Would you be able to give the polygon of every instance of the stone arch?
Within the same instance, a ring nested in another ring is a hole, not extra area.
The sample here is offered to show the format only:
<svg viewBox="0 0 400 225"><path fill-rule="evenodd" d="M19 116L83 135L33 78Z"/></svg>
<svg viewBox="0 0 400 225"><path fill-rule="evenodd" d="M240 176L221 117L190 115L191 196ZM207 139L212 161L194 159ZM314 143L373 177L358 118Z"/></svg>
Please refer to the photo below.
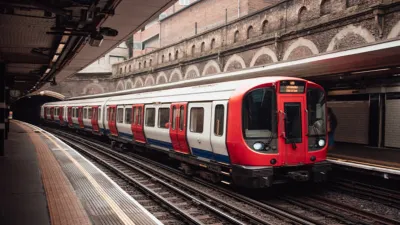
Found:
<svg viewBox="0 0 400 225"><path fill-rule="evenodd" d="M172 54L170 52L168 55L168 60L169 62L172 61Z"/></svg>
<svg viewBox="0 0 400 225"><path fill-rule="evenodd" d="M387 38L388 39L394 38L399 36L400 34L400 22L399 20L396 24L391 30Z"/></svg>
<svg viewBox="0 0 400 225"><path fill-rule="evenodd" d="M272 62L277 62L278 60L276 54L270 49L266 47L262 47L264 48L259 49L255 54L252 59L250 63L250 67L253 67L256 63L259 58L264 55L267 55L270 59L271 57Z"/></svg>
<svg viewBox="0 0 400 225"><path fill-rule="evenodd" d="M254 27L250 25L247 30L247 39L251 38L255 36L255 32L253 28Z"/></svg>
<svg viewBox="0 0 400 225"><path fill-rule="evenodd" d="M205 42L204 41L201 43L200 52L204 52L205 50Z"/></svg>
<svg viewBox="0 0 400 225"><path fill-rule="evenodd" d="M321 16L326 15L331 13L332 9L332 7L331 0L321 0L320 5L320 14Z"/></svg>
<svg viewBox="0 0 400 225"><path fill-rule="evenodd" d="M319 51L316 45L311 41L307 39L301 38L299 38L299 39L292 43L286 51L284 55L283 60L287 60L292 52L297 48L300 47L304 47L308 48L311 52L313 54L318 54L319 52Z"/></svg>
<svg viewBox="0 0 400 225"><path fill-rule="evenodd" d="M327 52L336 49L337 45L345 36L350 34L354 34L362 38L363 38L366 43L370 43L375 41L375 37L366 29L360 26L357 27L353 25L348 25L340 31L333 37L328 46L327 51Z"/></svg>
<svg viewBox="0 0 400 225"><path fill-rule="evenodd" d="M181 73L180 69L176 68L177 69L174 69L171 73L169 80L169 82L175 82L179 81L183 79L182 72Z"/></svg>
<svg viewBox="0 0 400 225"><path fill-rule="evenodd" d="M214 60L211 60L207 62L203 70L202 75L202 76L206 76L212 74L220 73L221 71L219 64Z"/></svg>
<svg viewBox="0 0 400 225"><path fill-rule="evenodd" d="M131 79L129 79L125 81L125 90L132 89L134 85Z"/></svg>
<svg viewBox="0 0 400 225"><path fill-rule="evenodd" d="M228 70L231 65L231 64L236 63L235 68L236 69L242 69L246 68L245 62L244 62L243 58L238 55L235 54L229 58L226 63L224 68L224 72L228 71L230 70ZM242 66L240 67L242 68L237 68L238 65Z"/></svg>
<svg viewBox="0 0 400 225"><path fill-rule="evenodd" d="M177 49L175 52L175 60L178 60L179 56L179 51Z"/></svg>
<svg viewBox="0 0 400 225"><path fill-rule="evenodd" d="M300 23L306 21L307 15L307 7L303 6L299 9L298 14L298 23Z"/></svg>
<svg viewBox="0 0 400 225"><path fill-rule="evenodd" d="M100 84L96 83L91 83L87 85L83 88L83 94L86 95L99 94L104 93L104 89Z"/></svg>
<svg viewBox="0 0 400 225"><path fill-rule="evenodd" d="M164 72L160 72L157 76L156 80L156 84L163 84L168 82L168 80L166 74Z"/></svg>
<svg viewBox="0 0 400 225"><path fill-rule="evenodd" d="M152 75L148 75L146 79L145 78L144 86L148 87L146 86L151 86L155 85L155 81Z"/></svg>
<svg viewBox="0 0 400 225"><path fill-rule="evenodd" d="M161 59L161 63L164 63L164 55L162 55Z"/></svg>
<svg viewBox="0 0 400 225"><path fill-rule="evenodd" d="M193 44L191 48L191 55L194 55L195 53L195 45Z"/></svg>
<svg viewBox="0 0 400 225"><path fill-rule="evenodd" d="M184 79L192 79L198 77L200 77L200 72L196 65L190 65L187 69L185 74Z"/></svg>
<svg viewBox="0 0 400 225"><path fill-rule="evenodd" d="M124 82L121 80L117 83L116 87L116 91L120 91L124 90Z"/></svg>
<svg viewBox="0 0 400 225"><path fill-rule="evenodd" d="M215 38L212 38L211 42L210 43L210 49L214 49L215 47Z"/></svg>
<svg viewBox="0 0 400 225"><path fill-rule="evenodd" d="M266 34L268 26L268 20L264 20L262 23L261 29L261 33L264 34Z"/></svg>
<svg viewBox="0 0 400 225"><path fill-rule="evenodd" d="M239 41L239 32L237 29L234 33L233 42L235 43Z"/></svg>
<svg viewBox="0 0 400 225"><path fill-rule="evenodd" d="M143 87L143 82L142 78L138 77L135 79L134 85L134 89L135 88Z"/></svg>

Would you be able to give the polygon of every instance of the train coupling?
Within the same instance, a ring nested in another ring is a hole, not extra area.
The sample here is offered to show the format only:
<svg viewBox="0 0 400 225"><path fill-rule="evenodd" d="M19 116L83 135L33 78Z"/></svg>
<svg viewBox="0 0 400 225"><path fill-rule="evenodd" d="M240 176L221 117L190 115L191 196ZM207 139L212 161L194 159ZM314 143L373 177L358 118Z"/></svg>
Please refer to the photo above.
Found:
<svg viewBox="0 0 400 225"><path fill-rule="evenodd" d="M308 181L310 179L310 175L309 171L305 171L307 170L303 171L294 171L288 172L287 176L291 179L297 181Z"/></svg>

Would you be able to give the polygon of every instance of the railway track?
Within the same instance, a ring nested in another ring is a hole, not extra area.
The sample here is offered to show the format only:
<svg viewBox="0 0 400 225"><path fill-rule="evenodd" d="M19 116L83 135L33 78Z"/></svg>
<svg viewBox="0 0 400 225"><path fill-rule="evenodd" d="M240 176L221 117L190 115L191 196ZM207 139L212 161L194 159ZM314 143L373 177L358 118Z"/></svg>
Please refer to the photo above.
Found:
<svg viewBox="0 0 400 225"><path fill-rule="evenodd" d="M340 178L336 178L329 186L332 190L337 191L345 192L363 199L369 200L383 204L393 208L400 209L400 192L393 190L359 182L347 179Z"/></svg>
<svg viewBox="0 0 400 225"><path fill-rule="evenodd" d="M187 222L194 224L318 224L311 221L303 219L279 210L258 203L258 210L263 212L257 212L257 207L250 206L256 202L250 199L240 198L242 204L246 204L246 207L239 207L235 204L231 204L232 199L228 200L214 196L199 188L194 187L190 185L181 178L173 177L155 167L147 161L142 161L114 151L110 151L108 148L92 142L74 137L68 134L62 133L58 131L50 130L67 143L91 158L103 166L117 174L122 178L141 190L149 194L154 198L171 208L179 214L184 217Z"/></svg>
<svg viewBox="0 0 400 225"><path fill-rule="evenodd" d="M289 203L290 206L286 207L298 207L302 210L306 210L311 212L315 212L337 221L336 223L345 224L389 224L391 225L400 224L400 221L389 218L356 208L333 201L329 199L318 196L310 196L306 197L304 196L298 197L288 196L279 197L282 203L273 203L275 204L282 204L289 205L283 202Z"/></svg>
<svg viewBox="0 0 400 225"><path fill-rule="evenodd" d="M350 207L341 205L333 201L316 196L308 197L297 197L283 196L276 200L268 201L256 199L252 199L234 192L224 187L206 182L198 178L191 178L190 180L210 189L206 193L216 192L220 195L219 197L207 196L202 196L193 191L193 185L187 192L194 196L197 196L206 202L211 202L220 206L222 212L230 212L232 217L245 224L253 223L258 224L339 224L369 224L373 223L378 224L400 224L400 221L397 221ZM104 146L104 143L96 141L84 139L63 132L63 135L69 135L69 138L80 139L80 143L97 148L125 161L132 161L139 160L154 169L169 171L169 175L164 174L160 176L170 176L172 172L175 176L174 180L182 180L183 174L182 172L137 154L132 154L129 156L114 151L110 151L110 147ZM245 207L240 207L229 208L229 205L236 205L231 203L232 199L245 205ZM179 184L174 184L182 190L187 190L187 182L185 185ZM241 214L243 210L237 209L246 209L254 215ZM268 214L274 217L272 220L264 217ZM228 198L232 198L221 203L220 199L226 200ZM274 221L268 223L264 221ZM230 204L226 205L227 201Z"/></svg>

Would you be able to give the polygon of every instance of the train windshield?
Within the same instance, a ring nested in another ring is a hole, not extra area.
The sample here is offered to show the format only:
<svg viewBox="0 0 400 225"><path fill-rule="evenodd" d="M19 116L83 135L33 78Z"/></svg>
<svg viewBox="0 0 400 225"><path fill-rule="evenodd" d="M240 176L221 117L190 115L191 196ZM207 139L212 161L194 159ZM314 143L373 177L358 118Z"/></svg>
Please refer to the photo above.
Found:
<svg viewBox="0 0 400 225"><path fill-rule="evenodd" d="M275 90L272 88L262 88L251 91L244 97L243 104L243 129L245 138L271 138L275 136L276 132L276 99Z"/></svg>
<svg viewBox="0 0 400 225"><path fill-rule="evenodd" d="M326 107L326 103L325 94L323 90L315 88L308 88L307 93L307 99L308 121L308 132L309 136L325 136L326 132L326 113L325 111Z"/></svg>

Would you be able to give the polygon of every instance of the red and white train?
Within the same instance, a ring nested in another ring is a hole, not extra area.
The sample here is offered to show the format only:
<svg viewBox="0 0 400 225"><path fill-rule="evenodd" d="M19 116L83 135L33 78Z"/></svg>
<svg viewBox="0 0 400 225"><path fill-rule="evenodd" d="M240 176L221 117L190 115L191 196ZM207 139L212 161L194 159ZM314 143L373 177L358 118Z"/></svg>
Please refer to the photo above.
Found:
<svg viewBox="0 0 400 225"><path fill-rule="evenodd" d="M236 185L253 188L268 187L274 183L289 180L324 180L330 167L326 160L327 147L326 116L326 104L325 93L322 87L310 81L291 77L264 77L251 79L214 83L176 88L164 90L144 88L145 92L130 94L117 94L106 97L99 97L47 103L41 107L41 118L47 122L54 122L60 125L108 137L117 143L130 144L143 146L149 151L158 150L181 162L181 168L188 174L198 173L203 177L213 181L232 182Z"/></svg>

